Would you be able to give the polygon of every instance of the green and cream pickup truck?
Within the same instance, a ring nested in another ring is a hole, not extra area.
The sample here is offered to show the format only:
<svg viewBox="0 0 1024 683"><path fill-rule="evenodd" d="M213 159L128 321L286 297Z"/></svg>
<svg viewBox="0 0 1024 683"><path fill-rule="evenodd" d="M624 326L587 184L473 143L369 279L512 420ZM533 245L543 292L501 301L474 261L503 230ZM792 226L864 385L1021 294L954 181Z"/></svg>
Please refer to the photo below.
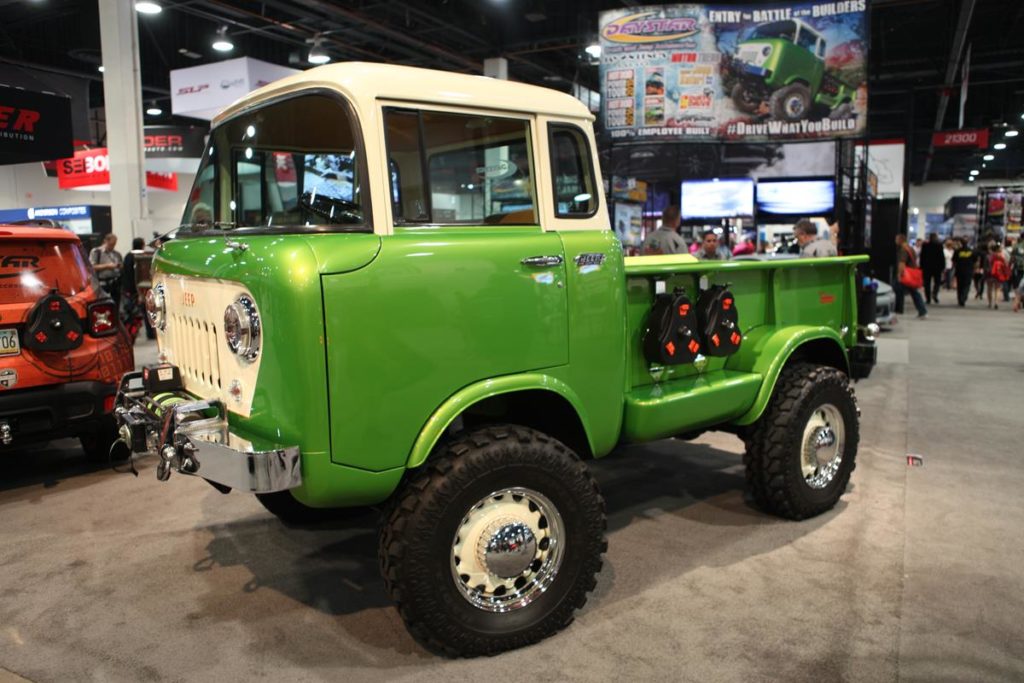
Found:
<svg viewBox="0 0 1024 683"><path fill-rule="evenodd" d="M726 429L744 438L750 498L767 512L796 520L832 509L848 484L858 446L858 412L850 381L868 374L874 362L873 326L857 325L856 257L765 262L699 262L689 256L625 258L608 221L590 114L575 98L546 89L480 77L385 65L348 63L315 68L252 93L217 117L180 228L156 255L147 312L157 331L161 363L123 377L117 410L123 439L134 452L156 454L160 480L177 471L205 479L218 489L255 493L266 508L286 522L311 522L356 506L382 506L380 561L387 588L413 635L434 651L452 655L489 654L538 641L566 626L594 587L606 546L604 502L586 464L624 444Z"/></svg>

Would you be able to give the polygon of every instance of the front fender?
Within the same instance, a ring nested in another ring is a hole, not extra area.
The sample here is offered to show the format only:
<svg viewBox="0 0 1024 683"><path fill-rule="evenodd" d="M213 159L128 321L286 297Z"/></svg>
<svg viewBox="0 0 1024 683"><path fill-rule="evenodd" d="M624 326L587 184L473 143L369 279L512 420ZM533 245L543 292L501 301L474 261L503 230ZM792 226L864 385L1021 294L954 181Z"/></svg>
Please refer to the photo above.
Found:
<svg viewBox="0 0 1024 683"><path fill-rule="evenodd" d="M406 468L414 468L423 464L445 431L457 417L478 402L498 395L530 390L544 390L557 394L570 403L584 425L588 424L582 404L577 395L566 383L543 373L525 373L499 377L478 382L463 388L447 399L431 416L424 425L415 441L406 463ZM587 439L592 449L593 445L588 431Z"/></svg>
<svg viewBox="0 0 1024 683"><path fill-rule="evenodd" d="M830 352L838 352L837 358L842 358L843 370L849 374L849 361L839 333L830 327L822 326L790 326L779 328L767 326L749 330L739 351L727 362L727 368L759 374L763 377L762 385L753 404L749 410L734 421L736 425L745 426L753 423L759 418L768 404L781 371L793 354L808 343L821 342L834 345Z"/></svg>

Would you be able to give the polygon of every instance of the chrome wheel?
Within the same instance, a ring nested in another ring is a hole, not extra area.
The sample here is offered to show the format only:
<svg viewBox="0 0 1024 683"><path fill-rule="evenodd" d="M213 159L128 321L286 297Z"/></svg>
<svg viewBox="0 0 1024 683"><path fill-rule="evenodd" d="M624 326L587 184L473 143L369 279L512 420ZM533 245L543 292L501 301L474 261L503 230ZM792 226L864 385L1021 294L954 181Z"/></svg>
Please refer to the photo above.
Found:
<svg viewBox="0 0 1024 683"><path fill-rule="evenodd" d="M564 545L564 525L560 514L548 498L532 490L523 488L507 488L490 494L473 506L462 520L453 540L451 554L451 572L460 593L477 608L490 612L507 612L522 608L534 601L551 585L561 565Z"/></svg>
<svg viewBox="0 0 1024 683"><path fill-rule="evenodd" d="M802 440L801 465L802 471L806 484L813 489L824 489L832 482L840 468L845 445L845 429L842 415L837 407L831 404L823 404L815 409L804 428Z"/></svg>
<svg viewBox="0 0 1024 683"><path fill-rule="evenodd" d="M794 95L787 98L785 105L786 113L793 118L800 118L804 113L806 108L805 106L804 99L799 95Z"/></svg>

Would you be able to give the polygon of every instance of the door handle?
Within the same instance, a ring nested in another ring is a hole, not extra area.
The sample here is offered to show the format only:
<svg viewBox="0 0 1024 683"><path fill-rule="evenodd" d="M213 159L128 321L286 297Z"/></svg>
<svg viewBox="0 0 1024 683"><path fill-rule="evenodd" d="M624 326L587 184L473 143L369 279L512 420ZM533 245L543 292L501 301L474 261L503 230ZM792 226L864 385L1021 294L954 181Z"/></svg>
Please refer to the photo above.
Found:
<svg viewBox="0 0 1024 683"><path fill-rule="evenodd" d="M559 255L549 255L547 256L535 256L523 258L521 262L523 265L535 267L545 267L562 265L563 257Z"/></svg>

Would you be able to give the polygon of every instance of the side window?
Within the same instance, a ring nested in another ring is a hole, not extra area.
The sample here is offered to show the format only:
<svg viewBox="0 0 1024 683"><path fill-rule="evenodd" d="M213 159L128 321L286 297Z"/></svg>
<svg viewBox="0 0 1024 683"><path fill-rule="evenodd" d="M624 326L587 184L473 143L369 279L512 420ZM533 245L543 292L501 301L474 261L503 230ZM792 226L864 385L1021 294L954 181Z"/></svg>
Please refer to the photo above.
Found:
<svg viewBox="0 0 1024 683"><path fill-rule="evenodd" d="M824 39L819 39L817 45L817 53L818 57L824 59L826 51L826 43Z"/></svg>
<svg viewBox="0 0 1024 683"><path fill-rule="evenodd" d="M476 224L537 225L529 122L517 119L443 112L390 109L384 110L389 162L392 166L393 199L395 224Z"/></svg>
<svg viewBox="0 0 1024 683"><path fill-rule="evenodd" d="M556 216L560 218L584 218L594 215L599 205L591 154L587 138L581 129L575 126L559 124L550 124L549 130L550 151L554 186L555 208Z"/></svg>
<svg viewBox="0 0 1024 683"><path fill-rule="evenodd" d="M798 45L813 53L815 49L815 45L817 40L817 36L806 29L799 30L797 41Z"/></svg>

